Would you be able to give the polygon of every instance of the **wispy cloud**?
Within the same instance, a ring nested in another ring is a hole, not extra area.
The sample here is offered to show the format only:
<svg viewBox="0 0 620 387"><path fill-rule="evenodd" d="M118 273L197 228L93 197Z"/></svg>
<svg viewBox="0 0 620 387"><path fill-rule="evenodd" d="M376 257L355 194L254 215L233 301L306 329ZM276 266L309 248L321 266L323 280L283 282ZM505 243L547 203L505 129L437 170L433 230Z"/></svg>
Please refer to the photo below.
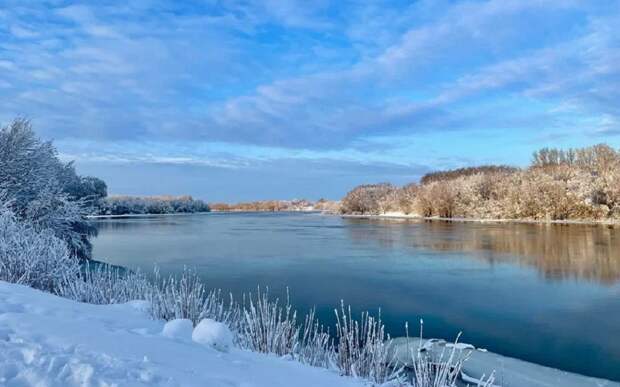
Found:
<svg viewBox="0 0 620 387"><path fill-rule="evenodd" d="M272 159L325 159L361 163L366 156L374 163L441 165L440 158L451 157L455 150L430 141L440 135L463 142L473 135L504 135L507 143L533 144L545 132L572 145L582 137L618 144L620 125L620 2L490 0L394 2L390 7L365 3L303 2L299 1L147 2L132 0L122 3L74 1L26 2L5 0L0 2L0 117L3 123L18 115L31 117L42 135L60 140L64 153L85 161L197 164L226 168L243 168L269 153ZM430 154L425 148L412 153L411 148L418 140L427 143L437 153L434 160L421 160ZM220 154L190 151L210 143L227 150ZM481 145L479 160L489 158ZM382 142L383 148L368 147Z"/></svg>

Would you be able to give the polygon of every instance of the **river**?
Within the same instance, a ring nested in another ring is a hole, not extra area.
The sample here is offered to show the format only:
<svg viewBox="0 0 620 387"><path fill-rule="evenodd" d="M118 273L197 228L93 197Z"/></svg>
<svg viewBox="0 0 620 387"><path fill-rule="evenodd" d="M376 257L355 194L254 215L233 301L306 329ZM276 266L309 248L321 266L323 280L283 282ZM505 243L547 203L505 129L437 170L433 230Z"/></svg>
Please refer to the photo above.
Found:
<svg viewBox="0 0 620 387"><path fill-rule="evenodd" d="M424 336L452 339L462 331L462 341L505 355L573 372L620 381L620 229L607 226L469 223L433 221L342 218L309 213L212 213L208 214L97 220L99 235L94 241L94 258L111 263L151 271L155 263L163 273L177 273L188 267L196 270L211 287L220 288L235 295L267 287L273 295L282 295L289 287L292 303L301 312L314 306L322 320L329 325L333 324L333 310L342 300L356 311L367 310L376 313L379 308L388 332L395 336L404 336L404 324L407 320L415 333L420 320L424 319Z"/></svg>

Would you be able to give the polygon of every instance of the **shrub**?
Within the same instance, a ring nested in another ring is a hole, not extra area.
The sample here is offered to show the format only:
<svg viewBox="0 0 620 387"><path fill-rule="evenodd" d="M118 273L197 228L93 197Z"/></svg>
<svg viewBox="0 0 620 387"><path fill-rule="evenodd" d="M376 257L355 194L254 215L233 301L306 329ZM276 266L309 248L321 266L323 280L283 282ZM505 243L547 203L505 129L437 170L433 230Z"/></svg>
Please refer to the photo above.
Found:
<svg viewBox="0 0 620 387"><path fill-rule="evenodd" d="M353 320L350 307L345 309L343 302L339 311L335 310L337 319L336 330L338 340L336 357L339 368L346 375L365 378L379 385L400 378L402 369L396 366L395 360L389 351L390 337L385 333L380 314L376 319L367 312L362 313L360 321Z"/></svg>
<svg viewBox="0 0 620 387"><path fill-rule="evenodd" d="M283 306L279 306L279 300L271 301L267 292L262 292L258 289L255 299L250 293L247 305L243 305L242 320L240 324L239 342L242 347L265 353L274 353L281 356L293 354L299 340L300 331L297 322L297 313L293 310L287 295L287 303Z"/></svg>
<svg viewBox="0 0 620 387"><path fill-rule="evenodd" d="M0 209L0 280L29 286L52 293L57 293L66 280L72 281L77 275L79 271L79 265L76 259L71 256L65 243L54 235L50 230L39 231L27 223L19 222L11 211L4 209Z"/></svg>
<svg viewBox="0 0 620 387"><path fill-rule="evenodd" d="M80 302L95 304L107 304L122 303L134 300L148 300L151 293L152 288L150 283L144 275L138 272L131 272L123 268L102 264L98 264L87 262L82 265L81 269L76 276L66 277L59 287L58 295Z"/></svg>

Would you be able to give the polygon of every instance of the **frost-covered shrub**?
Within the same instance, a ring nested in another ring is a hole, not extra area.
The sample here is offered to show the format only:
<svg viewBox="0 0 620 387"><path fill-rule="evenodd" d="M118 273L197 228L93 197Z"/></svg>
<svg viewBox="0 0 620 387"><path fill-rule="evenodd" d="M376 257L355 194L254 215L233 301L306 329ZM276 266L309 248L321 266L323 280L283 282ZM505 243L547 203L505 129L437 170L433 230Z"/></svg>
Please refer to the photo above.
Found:
<svg viewBox="0 0 620 387"><path fill-rule="evenodd" d="M336 330L338 340L336 357L339 368L343 374L368 379L379 384L398 379L401 372L389 350L390 338L385 332L380 316L376 318L371 316L366 312L362 313L359 321L353 319L350 306L346 310L342 302L340 311L335 310L337 319Z"/></svg>
<svg viewBox="0 0 620 387"><path fill-rule="evenodd" d="M255 298L251 293L247 299L247 304L242 304L242 320L239 326L239 344L245 348L260 352L276 354L282 356L292 354L299 339L300 329L297 324L297 314L292 308L288 298L286 304L281 306L278 299L270 300L268 291L263 292L258 288Z"/></svg>
<svg viewBox="0 0 620 387"><path fill-rule="evenodd" d="M315 311L313 308L305 317L304 324L301 333L300 340L294 353L295 358L302 363L314 366L326 368L336 368L335 361L335 351L334 342L329 333L329 329L325 329L315 317Z"/></svg>
<svg viewBox="0 0 620 387"><path fill-rule="evenodd" d="M72 280L78 275L79 267L77 260L70 255L65 242L59 239L49 230L38 231L28 223L19 222L11 212L6 209L0 209L0 279L9 282L27 285L35 288L57 294L63 282Z"/></svg>
<svg viewBox="0 0 620 387"><path fill-rule="evenodd" d="M58 292L61 296L72 299L76 301L95 304L105 304L122 303L134 300L149 300L149 296L152 292L152 285L142 273L129 271L123 268L102 264L97 264L89 262L85 262L76 276L68 278L62 282Z"/></svg>
<svg viewBox="0 0 620 387"><path fill-rule="evenodd" d="M155 277L150 286L150 290L145 297L151 304L153 317L166 320L177 319L189 319L196 325L202 318L212 318L221 321L228 321L232 308L227 308L219 291L208 291L198 274L186 268L180 276L174 276L162 277L157 269L155 269Z"/></svg>

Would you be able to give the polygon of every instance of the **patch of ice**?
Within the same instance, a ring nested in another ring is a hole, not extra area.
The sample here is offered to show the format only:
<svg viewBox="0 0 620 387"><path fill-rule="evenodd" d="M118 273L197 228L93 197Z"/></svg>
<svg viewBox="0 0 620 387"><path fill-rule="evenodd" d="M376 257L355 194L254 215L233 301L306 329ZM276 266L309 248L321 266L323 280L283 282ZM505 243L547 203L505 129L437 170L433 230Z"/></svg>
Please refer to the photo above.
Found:
<svg viewBox="0 0 620 387"><path fill-rule="evenodd" d="M473 345L465 343L447 343L445 346L448 348L454 348L458 350L462 350L469 349L474 350L475 348Z"/></svg>

